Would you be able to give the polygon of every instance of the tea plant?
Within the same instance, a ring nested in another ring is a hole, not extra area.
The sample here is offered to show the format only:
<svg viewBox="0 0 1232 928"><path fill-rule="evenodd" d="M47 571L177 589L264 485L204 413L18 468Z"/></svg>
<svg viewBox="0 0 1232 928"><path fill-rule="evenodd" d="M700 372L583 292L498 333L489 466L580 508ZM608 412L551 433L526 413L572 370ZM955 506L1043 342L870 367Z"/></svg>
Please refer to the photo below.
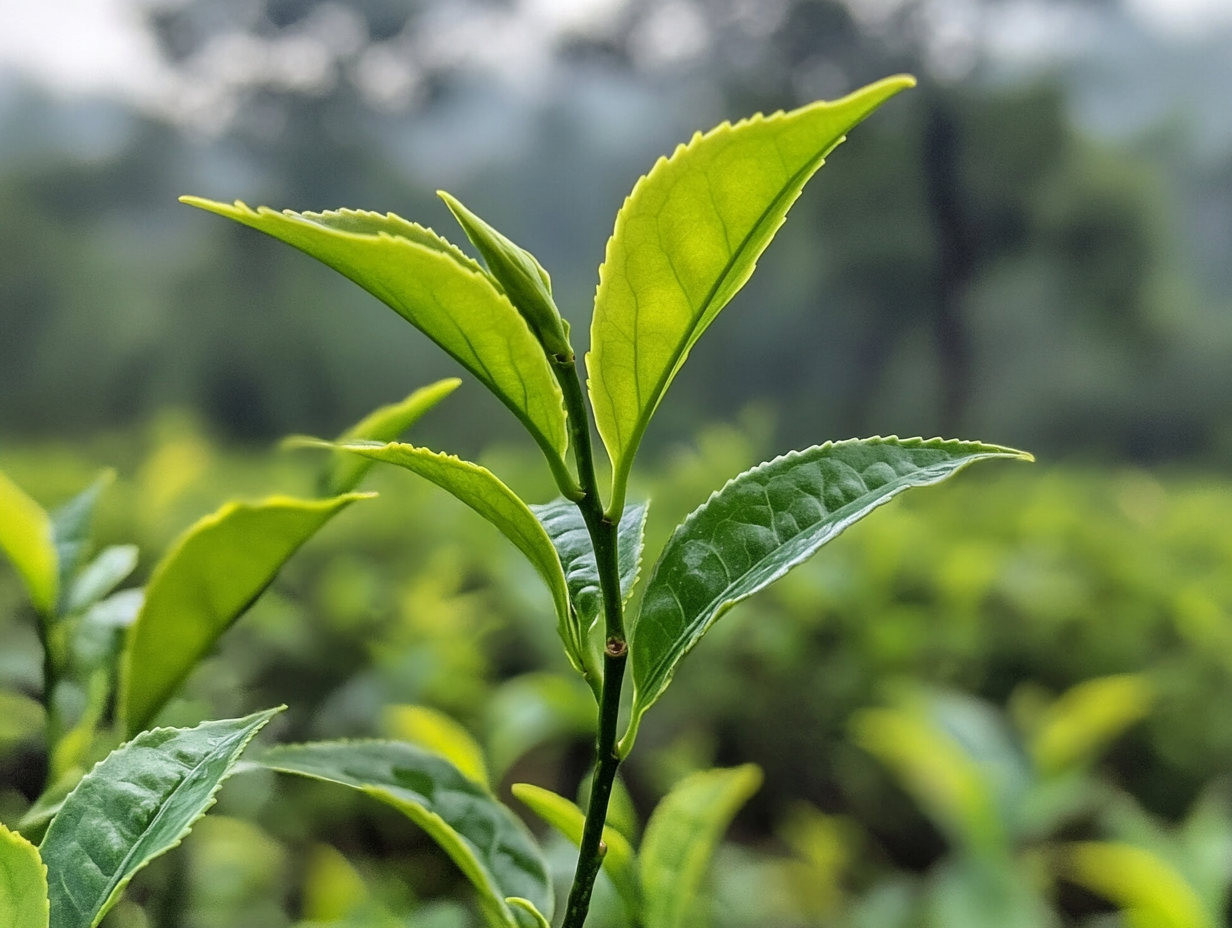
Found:
<svg viewBox="0 0 1232 928"><path fill-rule="evenodd" d="M640 577L647 502L626 499L633 463L649 422L696 341L749 277L804 185L849 130L913 80L902 75L870 85L840 100L721 126L679 147L638 182L620 210L599 276L583 388L567 324L554 302L550 277L537 260L447 194L441 196L482 258L482 266L427 227L371 212L282 213L185 197L184 201L268 233L333 267L378 297L454 357L514 413L542 452L561 496L532 506L482 466L394 439L459 384L443 380L369 416L334 442L296 440L335 452L318 501L275 497L258 504L230 504L186 532L154 571L142 598L133 593L110 619L98 615L104 596L132 570L133 555L109 549L84 569L77 563L85 518L50 517L9 482L0 483L0 543L25 579L38 614L47 658L44 695L56 775L19 830L47 829L38 849L16 833L0 833L0 890L0 914L22 928L87 928L98 923L136 870L177 842L207 807L249 740L276 710L190 729L146 729L204 654L265 588L288 557L333 515L366 495L353 492L373 462L394 463L437 484L486 518L523 553L550 590L558 633L570 663L594 695L598 717L595 764L585 808L531 784L514 785L515 796L580 849L561 924L583 926L599 870L607 870L634 924L673 928L687 922L711 853L730 819L761 781L754 765L696 773L679 783L654 810L639 848L607 819L619 767L634 746L642 719L668 688L681 661L728 609L773 583L851 525L908 488L937 484L980 459L1030 459L1022 452L977 442L876 438L822 444L765 462L732 479L678 526L653 565L639 601L632 598ZM280 745L255 760L269 769L351 787L401 810L435 840L474 886L482 914L493 927L547 926L556 901L542 853L518 817L496 798L482 751L443 716L421 715L417 743L383 740ZM111 632L96 674L81 673L69 653L99 625ZM591 416L611 466L610 486L601 492L591 433ZM121 737L132 738L83 777L83 765ZM86 710L60 708L60 690L86 696L64 702ZM115 728L102 725L115 690ZM632 698L621 702L626 670Z"/></svg>

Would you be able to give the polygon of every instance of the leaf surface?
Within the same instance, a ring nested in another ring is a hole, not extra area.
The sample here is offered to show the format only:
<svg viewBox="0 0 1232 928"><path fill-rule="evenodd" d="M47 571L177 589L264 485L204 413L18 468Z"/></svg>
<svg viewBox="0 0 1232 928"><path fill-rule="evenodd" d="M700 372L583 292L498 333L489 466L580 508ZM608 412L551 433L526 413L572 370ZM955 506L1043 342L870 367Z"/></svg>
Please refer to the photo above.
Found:
<svg viewBox="0 0 1232 928"><path fill-rule="evenodd" d="M1068 879L1113 901L1124 910L1128 924L1137 928L1214 928L1222 920L1207 911L1195 889L1173 864L1151 850L1120 842L1077 842L1065 847L1061 854Z"/></svg>
<svg viewBox="0 0 1232 928"><path fill-rule="evenodd" d="M443 757L470 779L487 788L489 779L482 748L462 725L450 716L425 706L413 705L392 705L385 708L383 715L385 733L393 739L410 743Z"/></svg>
<svg viewBox="0 0 1232 928"><path fill-rule="evenodd" d="M50 873L50 928L94 928L114 903L131 878L151 860L177 845L214 801L214 795L251 739L280 709L272 709L234 720L210 721L190 729L163 728L145 732L113 752L84 777L66 800L48 829L40 848Z"/></svg>
<svg viewBox="0 0 1232 928"><path fill-rule="evenodd" d="M649 420L695 342L746 281L806 183L845 134L891 96L915 83L911 77L899 76L879 81L835 102L817 102L787 113L753 117L733 125L725 123L677 148L670 158L662 158L639 180L619 212L600 273L587 362L589 388L597 426L613 463L612 512L619 512L632 461Z"/></svg>
<svg viewBox="0 0 1232 928"><path fill-rule="evenodd" d="M49 905L47 871L37 849L23 837L0 824L0 924L9 928L49 928Z"/></svg>
<svg viewBox="0 0 1232 928"><path fill-rule="evenodd" d="M91 528L95 509L103 491L114 481L114 471L106 470L87 488L55 510L52 515L53 535L58 555L60 603L56 606L61 613L68 613L68 603L63 601L71 591L73 581L89 548Z"/></svg>
<svg viewBox="0 0 1232 928"><path fill-rule="evenodd" d="M688 923L688 916L717 845L737 811L760 788L762 773L756 765L750 764L735 768L701 771L684 778L659 804L648 823L640 852L642 885L644 901L643 922L646 928L681 928Z"/></svg>
<svg viewBox="0 0 1232 928"><path fill-rule="evenodd" d="M516 783L511 787L513 794L545 822L576 846L581 844L585 822L585 814L576 804L548 790L526 783ZM608 874L632 915L640 912L640 893L636 856L631 844L625 836L609 825L605 825L602 839L607 849L602 860L602 867Z"/></svg>
<svg viewBox="0 0 1232 928"><path fill-rule="evenodd" d="M71 583L65 614L73 615L83 612L101 600L106 596L135 569L138 561L138 548L134 545L114 545L106 548L87 565Z"/></svg>
<svg viewBox="0 0 1232 928"><path fill-rule="evenodd" d="M248 225L299 249L335 269L383 301L439 345L480 380L522 421L551 460L561 461L568 445L562 393L543 351L527 323L482 268L435 232L391 214L346 210L312 213L278 212L263 206L255 210L238 201L232 205L186 196L181 201Z"/></svg>
<svg viewBox="0 0 1232 928"><path fill-rule="evenodd" d="M379 407L343 433L336 441L340 443L351 441L371 441L385 443L396 440L425 414L462 384L458 378L447 378L417 389L400 402ZM331 496L353 491L375 462L338 450L333 453L334 462L324 481L325 493Z"/></svg>
<svg viewBox="0 0 1232 928"><path fill-rule="evenodd" d="M256 504L231 502L195 523L177 540L152 573L140 612L129 632L122 660L119 714L130 736L146 727L168 699L227 628L246 611L272 581L286 561L333 516L356 500L370 498L373 494L346 494L327 500L304 500L276 496Z"/></svg>
<svg viewBox="0 0 1232 928"><path fill-rule="evenodd" d="M630 729L622 743L622 753L630 748L642 713L662 695L680 662L718 618L740 601L767 587L853 524L907 489L939 483L975 461L997 458L1030 458L1021 452L990 445L943 440L899 439L890 437L828 443L763 463L732 480L686 519L667 542L649 581L629 640L634 697Z"/></svg>
<svg viewBox="0 0 1232 928"><path fill-rule="evenodd" d="M561 498L549 503L529 507L543 526L556 549L565 576L578 630L578 636L587 664L589 680L597 682L602 679L602 654L604 643L601 594L596 559L588 530L577 504ZM625 508L618 530L618 563L622 596L627 601L636 584L640 569L648 503L639 503Z"/></svg>
<svg viewBox="0 0 1232 928"><path fill-rule="evenodd" d="M59 586L59 569L52 522L47 512L0 471L0 547L21 576L32 604L43 617L51 616L55 611Z"/></svg>
<svg viewBox="0 0 1232 928"><path fill-rule="evenodd" d="M517 921L505 900L511 896L527 900L539 911L551 915L553 896L546 865L533 839L513 813L494 799L485 787L475 782L439 755L409 744L390 741L361 741L353 742L330 742L274 747L258 760L270 769L348 786L368 794L402 811L435 840L479 891L481 906L492 925L517 926Z"/></svg>
<svg viewBox="0 0 1232 928"><path fill-rule="evenodd" d="M486 468L456 457L403 443L380 445L369 443L347 443L338 447L366 457L405 468L431 481L473 509L502 532L526 557L547 585L552 596L558 619L558 631L570 660L578 671L583 672L581 644L569 604L568 591L559 558L548 534L527 505L507 486Z"/></svg>

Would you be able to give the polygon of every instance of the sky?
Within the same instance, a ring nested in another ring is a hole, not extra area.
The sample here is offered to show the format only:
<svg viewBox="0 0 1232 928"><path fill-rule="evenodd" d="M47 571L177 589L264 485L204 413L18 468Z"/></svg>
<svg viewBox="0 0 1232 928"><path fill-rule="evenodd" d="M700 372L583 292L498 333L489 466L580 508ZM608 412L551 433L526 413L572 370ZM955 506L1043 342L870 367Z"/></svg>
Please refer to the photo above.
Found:
<svg viewBox="0 0 1232 928"><path fill-rule="evenodd" d="M133 0L0 0L0 69L14 70L55 92L66 94L98 93L121 97L139 103L153 100L167 80L153 43L140 27ZM1232 26L1232 0L1126 0L1127 5L1147 25L1182 40L1199 36L1213 26ZM552 28L576 28L610 13L622 0L521 0L520 5L530 25ZM855 6L882 7L898 0L850 0ZM965 0L939 0L960 6ZM687 0L674 5L687 7Z"/></svg>

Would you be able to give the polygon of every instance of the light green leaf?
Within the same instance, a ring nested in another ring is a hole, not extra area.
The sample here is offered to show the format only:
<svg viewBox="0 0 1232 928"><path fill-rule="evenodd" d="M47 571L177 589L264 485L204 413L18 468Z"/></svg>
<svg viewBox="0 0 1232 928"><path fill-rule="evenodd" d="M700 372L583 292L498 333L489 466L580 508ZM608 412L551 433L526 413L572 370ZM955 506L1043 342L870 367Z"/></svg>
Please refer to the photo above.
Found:
<svg viewBox="0 0 1232 928"><path fill-rule="evenodd" d="M64 601L72 588L72 582L89 547L91 527L96 506L103 492L114 480L114 472L106 469L90 486L61 506L52 514L53 532L59 563L59 588L61 601L56 605L60 613L68 613L68 603Z"/></svg>
<svg viewBox="0 0 1232 928"><path fill-rule="evenodd" d="M458 378L447 378L416 390L399 403L386 405L378 408L340 435L336 441L340 443L351 441L372 441L384 443L396 440L425 414L462 384ZM333 454L333 465L323 479L322 486L325 494L331 496L353 491L373 465L372 461L337 449Z"/></svg>
<svg viewBox="0 0 1232 928"><path fill-rule="evenodd" d="M529 506L531 510L543 525L559 556L574 609L578 640L582 643L588 671L587 678L595 688L602 680L603 650L605 642L602 603L597 565L588 529L577 505L562 498L546 504ZM640 569L648 503L641 503L625 508L618 530L618 563L622 596L626 602L635 587Z"/></svg>
<svg viewBox="0 0 1232 928"><path fill-rule="evenodd" d="M234 720L209 721L190 729L163 728L145 732L112 753L83 778L66 800L48 829L40 848L50 873L51 928L94 928L119 897L131 878L151 860L177 845L214 801L214 795L251 739L280 709L272 709Z"/></svg>
<svg viewBox="0 0 1232 928"><path fill-rule="evenodd" d="M670 682L678 664L717 619L737 603L770 585L850 526L906 489L939 483L975 461L994 458L1031 459L1024 453L996 446L963 442L889 437L828 443L766 462L732 480L685 520L667 543L650 579L629 641L634 697L630 728L620 746L623 753L631 747L641 716L661 695Z"/></svg>
<svg viewBox="0 0 1232 928"><path fill-rule="evenodd" d="M8 928L49 928L49 907L47 870L36 848L23 837L0 824L0 924Z"/></svg>
<svg viewBox="0 0 1232 928"><path fill-rule="evenodd" d="M550 921L528 900L517 897L507 897L505 901L509 907L516 923L522 928L550 928Z"/></svg>
<svg viewBox="0 0 1232 928"><path fill-rule="evenodd" d="M272 581L285 562L332 517L353 502L374 495L353 493L318 501L276 496L255 504L231 502L196 523L183 533L156 567L147 586L141 611L129 632L121 663L120 717L130 736L146 727L195 666L228 627L246 611Z"/></svg>
<svg viewBox="0 0 1232 928"><path fill-rule="evenodd" d="M459 722L445 714L424 706L412 705L390 705L383 710L383 728L390 738L412 744L442 756L470 779L487 788L489 784L487 768L482 749L472 736Z"/></svg>
<svg viewBox="0 0 1232 928"><path fill-rule="evenodd" d="M701 771L685 778L662 800L649 820L641 848L641 882L644 902L643 921L645 928L683 928L717 845L734 815L762 784L762 773L756 765L748 764L736 768Z"/></svg>
<svg viewBox="0 0 1232 928"><path fill-rule="evenodd" d="M52 522L46 511L0 471L0 548L10 560L23 580L30 600L41 616L48 617L54 613L58 597L59 581L58 559Z"/></svg>
<svg viewBox="0 0 1232 928"><path fill-rule="evenodd" d="M182 202L222 215L266 233L311 255L360 285L412 323L483 382L525 424L559 475L568 443L562 393L534 333L509 300L477 264L431 230L392 215L349 210L314 213L277 212L263 206L255 211L239 201L232 205L184 196Z"/></svg>
<svg viewBox="0 0 1232 928"><path fill-rule="evenodd" d="M7 749L13 745L37 734L42 730L46 720L44 708L41 703L21 693L7 690L0 690L0 749Z"/></svg>
<svg viewBox="0 0 1232 928"><path fill-rule="evenodd" d="M562 318L552 296L550 277L533 255L521 248L469 210L446 191L437 191L482 256L491 275L521 314L549 353L566 359L574 356L567 335L567 325Z"/></svg>
<svg viewBox="0 0 1232 928"><path fill-rule="evenodd" d="M495 776L498 782L514 762L536 746L553 739L592 735L596 727L596 710L585 684L576 677L543 672L519 675L504 682L494 691L487 707L488 753Z"/></svg>
<svg viewBox="0 0 1232 928"><path fill-rule="evenodd" d="M892 95L915 84L911 77L899 76L879 81L835 102L817 102L793 111L724 124L678 147L670 158L660 158L648 175L640 179L620 210L600 273L587 362L590 395L598 429L613 463L611 513L620 513L631 464L650 419L695 342L749 277L803 187L846 133Z"/></svg>
<svg viewBox="0 0 1232 928"><path fill-rule="evenodd" d="M575 845L580 847L585 823L585 814L576 804L550 791L531 784L519 783L512 786L512 793L546 823ZM628 908L629 913L635 917L641 908L636 856L632 846L625 836L609 825L605 825L602 839L607 848L601 863Z"/></svg>
<svg viewBox="0 0 1232 928"><path fill-rule="evenodd" d="M518 923L505 901L509 896L528 900L540 911L551 915L553 896L546 865L537 846L520 821L484 788L439 755L409 744L390 741L327 742L275 747L258 760L271 769L352 787L397 808L427 832L440 845L479 892L481 907L492 925L516 927Z"/></svg>
<svg viewBox="0 0 1232 928"><path fill-rule="evenodd" d="M135 569L138 559L138 548L134 545L114 545L106 548L80 572L71 585L65 612L71 616L84 611L107 595Z"/></svg>
<svg viewBox="0 0 1232 928"><path fill-rule="evenodd" d="M573 667L584 673L581 644L570 608L566 583L558 556L546 531L525 503L497 477L485 468L456 457L401 443L379 444L351 442L338 447L373 459L405 468L427 479L453 495L499 529L527 558L549 588L557 612L558 631Z"/></svg>
<svg viewBox="0 0 1232 928"><path fill-rule="evenodd" d="M1068 690L1046 709L1029 743L1030 753L1040 771L1046 775L1055 775L1075 766L1089 762L1128 727L1146 716L1153 700L1153 687L1146 677L1136 674L1120 674L1084 681Z"/></svg>
<svg viewBox="0 0 1232 928"><path fill-rule="evenodd" d="M1119 842L1078 842L1065 847L1061 855L1065 876L1074 882L1115 902L1124 912L1130 928L1216 928L1220 920L1206 910L1194 888L1172 864L1150 850Z"/></svg>

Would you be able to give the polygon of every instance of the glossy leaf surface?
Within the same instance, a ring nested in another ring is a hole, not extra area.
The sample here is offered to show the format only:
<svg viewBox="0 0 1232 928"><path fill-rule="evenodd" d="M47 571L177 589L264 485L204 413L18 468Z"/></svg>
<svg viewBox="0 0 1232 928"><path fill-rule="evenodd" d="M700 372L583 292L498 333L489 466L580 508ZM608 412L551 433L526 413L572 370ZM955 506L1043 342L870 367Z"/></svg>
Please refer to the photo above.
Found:
<svg viewBox="0 0 1232 928"><path fill-rule="evenodd" d="M146 588L144 603L128 637L122 660L120 714L129 735L144 729L199 661L233 622L243 614L272 581L285 562L329 519L356 500L368 498L373 494L347 494L321 501L276 497L254 504L230 502L190 527L174 544L155 569Z"/></svg>
<svg viewBox="0 0 1232 928"><path fill-rule="evenodd" d="M576 804L548 790L525 782L512 785L512 793L545 822L576 846L580 846L585 823L585 814ZM607 849L601 864L632 914L640 911L640 892L636 858L633 847L625 836L609 825L605 825L602 839Z"/></svg>
<svg viewBox="0 0 1232 928"><path fill-rule="evenodd" d="M55 610L59 587L59 571L52 522L47 512L0 471L0 547L21 576L32 604L41 615L50 616Z"/></svg>
<svg viewBox="0 0 1232 928"><path fill-rule="evenodd" d="M178 844L213 802L216 792L253 736L280 710L276 708L234 720L206 722L192 729L157 729L144 733L116 750L84 777L65 801L43 839L40 850L50 872L50 928L90 928L98 924L136 872L153 859Z"/></svg>
<svg viewBox="0 0 1232 928"><path fill-rule="evenodd" d="M401 443L379 444L349 443L338 447L366 457L405 468L431 481L473 509L502 532L527 558L549 588L557 612L558 630L570 660L578 670L582 671L581 645L569 606L568 592L560 561L547 533L530 509L515 493L487 469L456 457Z"/></svg>
<svg viewBox="0 0 1232 928"><path fill-rule="evenodd" d="M481 267L433 231L392 215L350 210L315 213L278 212L263 206L255 210L238 201L232 205L186 196L182 201L255 228L299 249L335 269L377 297L427 335L479 379L524 423L544 450L560 460L568 447L562 393L539 343L525 320Z"/></svg>
<svg viewBox="0 0 1232 928"><path fill-rule="evenodd" d="M548 352L557 356L572 357L573 353L567 337L566 327L553 298L550 277L531 253L521 248L468 209L460 201L443 191L438 192L483 258L491 275L523 316Z"/></svg>
<svg viewBox="0 0 1232 928"><path fill-rule="evenodd" d="M764 463L732 480L687 518L669 539L650 578L630 640L634 700L632 722L622 749L630 747L641 715L666 689L678 664L717 619L737 603L768 586L850 526L907 489L939 483L977 460L1027 458L1023 453L991 445L932 439L873 438L821 445Z"/></svg>
<svg viewBox="0 0 1232 928"><path fill-rule="evenodd" d="M716 847L734 815L761 785L762 773L756 765L750 764L735 768L702 771L684 778L659 804L648 823L640 851L642 888L644 901L643 922L646 928L681 928L688 923L689 915Z"/></svg>
<svg viewBox="0 0 1232 928"><path fill-rule="evenodd" d="M353 441L372 441L384 443L395 441L425 414L456 389L462 382L456 378L448 378L423 387L413 392L400 402L379 407L346 431L337 439L338 443ZM374 462L347 452L335 451L333 464L324 481L324 493L331 496L349 492L356 488Z"/></svg>
<svg viewBox="0 0 1232 928"><path fill-rule="evenodd" d="M360 790L398 809L427 832L446 852L479 892L481 906L492 925L516 926L515 917L505 901L509 896L528 900L541 912L551 915L553 898L546 865L538 848L520 821L485 789L439 755L409 744L390 741L323 742L274 748L258 760L271 769L327 781Z"/></svg>
<svg viewBox="0 0 1232 928"><path fill-rule="evenodd" d="M588 679L598 682L602 676L602 651L604 643L601 594L595 554L585 522L576 504L562 498L549 503L529 507L543 526L556 549L566 580L571 601L574 607L578 638L587 661ZM622 597L627 601L636 584L640 569L648 504L640 503L625 508L618 530L618 564Z"/></svg>
<svg viewBox="0 0 1232 928"><path fill-rule="evenodd" d="M49 928L49 908L47 872L37 849L19 834L9 830L0 823L0 924L9 928Z"/></svg>
<svg viewBox="0 0 1232 928"><path fill-rule="evenodd" d="M619 212L600 273L587 362L590 394L598 428L613 463L613 511L619 511L632 461L649 420L695 342L747 280L805 184L847 132L890 97L915 83L909 76L887 78L834 102L817 102L788 113L752 117L733 125L725 123L677 148L670 158L662 158L639 180Z"/></svg>

